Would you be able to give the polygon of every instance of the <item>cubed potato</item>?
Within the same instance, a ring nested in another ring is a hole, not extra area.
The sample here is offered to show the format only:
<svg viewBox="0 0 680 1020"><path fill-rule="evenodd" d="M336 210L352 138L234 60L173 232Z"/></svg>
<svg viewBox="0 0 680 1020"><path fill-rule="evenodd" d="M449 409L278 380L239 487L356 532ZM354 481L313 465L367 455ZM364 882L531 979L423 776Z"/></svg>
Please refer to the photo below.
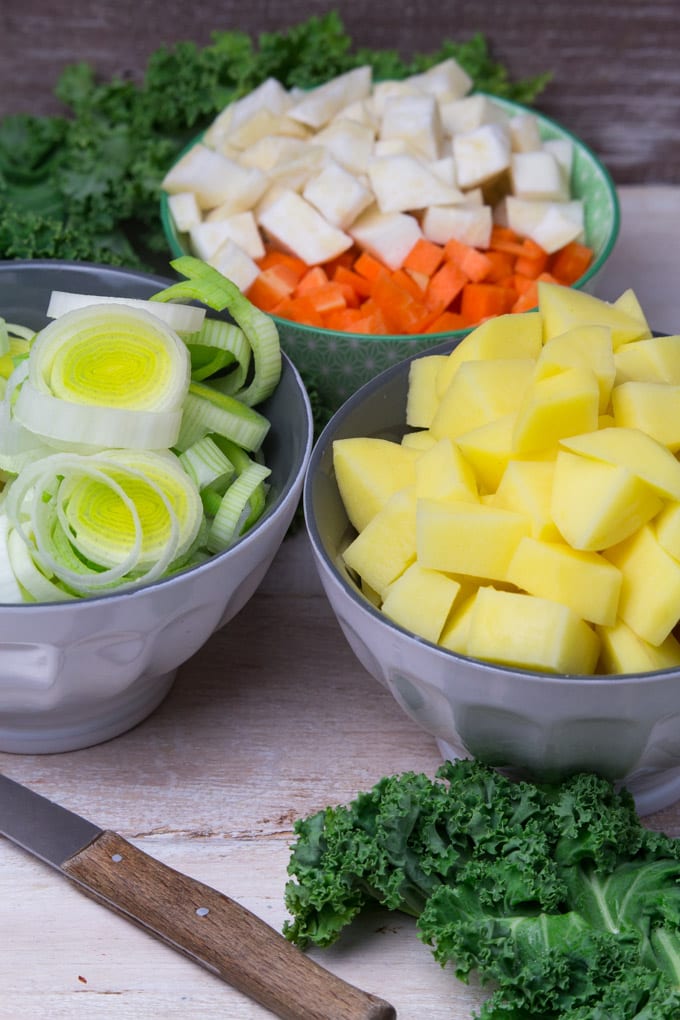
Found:
<svg viewBox="0 0 680 1020"><path fill-rule="evenodd" d="M611 304L586 292L540 280L538 284L539 310L543 317L544 333L544 341L565 332L570 327L582 325L601 325L611 328L612 344L614 351L622 344L637 340L648 338L648 332L638 319L621 311Z"/></svg>
<svg viewBox="0 0 680 1020"><path fill-rule="evenodd" d="M660 513L654 518L653 527L657 540L663 549L676 560L680 561L680 504L676 501L666 502Z"/></svg>
<svg viewBox="0 0 680 1020"><path fill-rule="evenodd" d="M392 495L405 487L415 485L415 467L418 456L418 451L384 439L373 437L351 437L337 440L333 444L333 464L338 488L350 522L358 531L362 531Z"/></svg>
<svg viewBox="0 0 680 1020"><path fill-rule="evenodd" d="M456 439L456 443L465 457L473 467L480 487L480 492L489 493L495 492L514 454L514 431L517 415L511 412L486 424L459 435Z"/></svg>
<svg viewBox="0 0 680 1020"><path fill-rule="evenodd" d="M510 460L491 499L493 505L520 513L528 517L531 523L531 533L533 537L547 541L555 541L561 537L552 515L551 503L555 468L555 461L551 458L543 460Z"/></svg>
<svg viewBox="0 0 680 1020"><path fill-rule="evenodd" d="M600 656L598 664L598 672L610 675L623 674L639 674L664 669L677 668L680 663L680 644L672 633L657 647L637 636L621 619L613 627L595 627L600 640Z"/></svg>
<svg viewBox="0 0 680 1020"><path fill-rule="evenodd" d="M280 246L296 255L309 265L326 262L352 247L352 239L348 234L329 224L313 206L292 190L285 190L259 213L259 227Z"/></svg>
<svg viewBox="0 0 680 1020"><path fill-rule="evenodd" d="M594 672L599 653L599 639L593 629L570 609L554 601L526 594L496 590L492 587L481 587L474 602L467 639L467 655L510 666L552 673L587 675Z"/></svg>
<svg viewBox="0 0 680 1020"><path fill-rule="evenodd" d="M442 395L430 425L431 432L438 437L446 436L453 438L517 410L532 381L535 362L529 358L500 359L466 361L461 364Z"/></svg>
<svg viewBox="0 0 680 1020"><path fill-rule="evenodd" d="M530 532L530 522L524 515L478 503L448 500L418 499L416 521L417 537L417 559L422 566L447 572L492 580L506 581L509 565L519 541Z"/></svg>
<svg viewBox="0 0 680 1020"><path fill-rule="evenodd" d="M444 205L458 201L463 197L458 189L446 184L419 158L406 154L372 158L367 167L368 177L380 211L384 213L414 211L432 205Z"/></svg>
<svg viewBox="0 0 680 1020"><path fill-rule="evenodd" d="M521 540L508 567L507 579L518 588L532 595L552 600L568 607L579 617L591 623L613 626L616 620L622 581L621 573L614 565L598 553L573 549L565 542L548 542L528 536Z"/></svg>
<svg viewBox="0 0 680 1020"><path fill-rule="evenodd" d="M402 438L401 445L420 451L431 449L439 441L430 433L429 429L421 429L419 430L405 433Z"/></svg>
<svg viewBox="0 0 680 1020"><path fill-rule="evenodd" d="M658 514L664 504L661 497L644 481L625 467L596 460L560 449L556 458L551 499L551 516L561 535L575 549L599 551L623 541Z"/></svg>
<svg viewBox="0 0 680 1020"><path fill-rule="evenodd" d="M599 389L599 409L602 413L608 407L616 375L616 368L610 330L604 326L578 326L548 340L539 354L536 365L536 379L543 378L569 367L578 367L592 370L597 380Z"/></svg>
<svg viewBox="0 0 680 1020"><path fill-rule="evenodd" d="M615 426L640 430L646 433L675 453L680 449L680 385L652 382L628 381L615 387L612 393L612 405Z"/></svg>
<svg viewBox="0 0 680 1020"><path fill-rule="evenodd" d="M442 154L442 144L443 136L438 103L434 97L421 92L413 95L393 95L385 101L378 135L382 141L396 138L405 140L428 160L437 160Z"/></svg>
<svg viewBox="0 0 680 1020"><path fill-rule="evenodd" d="M680 385L680 335L655 337L620 346L614 356L616 371L615 382L618 384L632 380L639 382L654 382Z"/></svg>
<svg viewBox="0 0 680 1020"><path fill-rule="evenodd" d="M652 334L645 314L635 292L632 288L627 288L613 303L614 307L630 317L639 321L644 328L647 336L651 336Z"/></svg>
<svg viewBox="0 0 680 1020"><path fill-rule="evenodd" d="M478 589L477 585L471 590L461 588L461 591L455 601L449 616L441 632L438 643L448 650L463 655L467 654L467 642L474 603ZM463 595L465 589L467 594Z"/></svg>
<svg viewBox="0 0 680 1020"><path fill-rule="evenodd" d="M512 359L537 358L542 348L543 327L542 320L537 312L527 312L494 317L479 325L463 338L447 357L447 362L443 364L438 377L437 391L440 398L447 388L459 366L464 362L473 360Z"/></svg>
<svg viewBox="0 0 680 1020"><path fill-rule="evenodd" d="M587 434L564 437L560 442L561 447L587 457L626 467L634 474L645 481L663 498L680 500L680 463L668 449L650 436L638 430L619 427L598 428Z"/></svg>
<svg viewBox="0 0 680 1020"><path fill-rule="evenodd" d="M356 572L382 599L388 586L416 559L416 500L414 487L408 487L394 493L344 551L343 559L348 568Z"/></svg>
<svg viewBox="0 0 680 1020"><path fill-rule="evenodd" d="M513 440L515 451L519 454L531 454L555 446L561 438L595 430L598 424L599 402L599 389L597 379L592 371L579 368L568 368L558 374L535 380L527 389L517 413Z"/></svg>
<svg viewBox="0 0 680 1020"><path fill-rule="evenodd" d="M680 618L680 563L668 554L659 542L652 526L648 524L639 529L634 535L603 553L622 573L622 586L619 607L619 616L639 637L657 647L667 638Z"/></svg>
<svg viewBox="0 0 680 1020"><path fill-rule="evenodd" d="M437 390L437 382L438 372L447 359L447 355L430 355L414 359L409 366L409 371L406 412L406 423L410 426L416 428L429 428L430 424L438 403Z"/></svg>
<svg viewBox="0 0 680 1020"><path fill-rule="evenodd" d="M417 562L410 565L385 591L382 610L385 615L402 627L433 643L437 643L461 586L459 582L439 571L424 568Z"/></svg>
<svg viewBox="0 0 680 1020"><path fill-rule="evenodd" d="M433 447L421 453L415 464L415 482L417 498L450 499L477 502L479 498L476 476L472 467L462 454L457 446L450 439L446 438L438 441Z"/></svg>
<svg viewBox="0 0 680 1020"><path fill-rule="evenodd" d="M393 271L400 268L418 239L423 235L417 218L407 213L383 213L372 205L350 226L349 231L354 241Z"/></svg>

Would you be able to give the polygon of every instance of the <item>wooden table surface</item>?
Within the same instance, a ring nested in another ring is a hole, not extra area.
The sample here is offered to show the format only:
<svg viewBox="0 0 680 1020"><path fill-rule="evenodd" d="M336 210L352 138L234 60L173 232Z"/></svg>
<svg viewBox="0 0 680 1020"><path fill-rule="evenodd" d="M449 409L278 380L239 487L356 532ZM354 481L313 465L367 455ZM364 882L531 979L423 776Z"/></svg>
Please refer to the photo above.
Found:
<svg viewBox="0 0 680 1020"><path fill-rule="evenodd" d="M386 774L411 769L433 774L440 760L434 741L416 727L354 658L323 596L303 531L286 539L265 581L245 609L180 670L175 686L162 706L137 728L108 743L71 753L42 756L0 755L0 770L103 826L114 829L152 855L232 896L279 930L286 916L283 895L294 818L346 801ZM87 898L56 873L6 841L0 839L0 1020L189 1020L213 1016L239 1020L256 1020L272 1015L208 973ZM334 972L393 1003L401 1020L468 1020L482 993L459 983L450 971L441 969L418 939L413 919L377 911L357 922L335 948L311 954ZM598 293L610 300L632 285L655 329L680 332L679 242L680 187L622 187L622 231ZM680 836L680 804L646 820L650 826Z"/></svg>

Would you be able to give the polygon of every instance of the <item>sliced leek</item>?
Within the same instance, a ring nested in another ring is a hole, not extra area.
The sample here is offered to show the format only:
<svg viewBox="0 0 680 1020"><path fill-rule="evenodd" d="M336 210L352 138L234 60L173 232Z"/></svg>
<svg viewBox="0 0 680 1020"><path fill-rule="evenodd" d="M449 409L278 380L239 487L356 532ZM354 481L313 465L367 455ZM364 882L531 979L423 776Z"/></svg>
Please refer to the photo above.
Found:
<svg viewBox="0 0 680 1020"><path fill-rule="evenodd" d="M252 408L241 403L238 399L219 392L207 384L191 382L184 404L184 412L180 435L176 445L183 451L204 434L215 432L233 441L248 451L259 449L269 430L270 424L268 419Z"/></svg>
<svg viewBox="0 0 680 1020"><path fill-rule="evenodd" d="M114 305L118 304L148 312L161 319L178 333L193 332L200 329L205 317L205 308L183 304L169 304L159 307L157 303L148 300L120 297L97 296L53 290L46 313L49 318L56 319L70 311L94 305L110 304Z"/></svg>
<svg viewBox="0 0 680 1020"><path fill-rule="evenodd" d="M232 479L236 471L234 464L222 451L217 444L209 435L205 435L179 456L180 461L186 472L193 480L200 492L208 486L216 491L224 490Z"/></svg>
<svg viewBox="0 0 680 1020"><path fill-rule="evenodd" d="M226 492L214 517L209 531L207 544L210 551L216 553L228 548L241 533L240 524L245 523L244 516L250 509L248 501L261 484L271 473L267 466L252 461Z"/></svg>

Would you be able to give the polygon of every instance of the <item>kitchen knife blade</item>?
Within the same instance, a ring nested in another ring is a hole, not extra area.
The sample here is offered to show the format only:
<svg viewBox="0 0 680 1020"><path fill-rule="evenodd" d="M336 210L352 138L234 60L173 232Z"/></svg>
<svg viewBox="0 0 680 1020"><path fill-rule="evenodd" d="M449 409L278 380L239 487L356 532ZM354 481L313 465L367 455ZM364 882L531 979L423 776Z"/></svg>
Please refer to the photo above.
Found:
<svg viewBox="0 0 680 1020"><path fill-rule="evenodd" d="M61 872L90 897L143 928L285 1020L394 1020L397 1012L388 1002L353 986L318 965L252 912L218 891L157 861L115 832L101 828L0 773L0 833Z"/></svg>

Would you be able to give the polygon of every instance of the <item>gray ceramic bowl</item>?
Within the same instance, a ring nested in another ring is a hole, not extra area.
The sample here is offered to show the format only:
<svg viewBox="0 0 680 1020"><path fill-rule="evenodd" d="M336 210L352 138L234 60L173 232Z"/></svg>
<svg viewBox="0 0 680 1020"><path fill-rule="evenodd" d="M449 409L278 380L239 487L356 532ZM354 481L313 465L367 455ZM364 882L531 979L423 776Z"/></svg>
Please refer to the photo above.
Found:
<svg viewBox="0 0 680 1020"><path fill-rule="evenodd" d="M435 739L444 758L473 757L520 774L550 780L581 770L592 770L631 789L641 814L657 811L680 798L680 669L637 675L582 677L546 674L497 666L450 652L399 627L374 607L361 593L343 563L340 554L353 535L334 476L331 445L335 439L370 435L399 440L403 434L410 358L368 382L336 412L320 436L312 454L304 488L304 512L313 554L323 587L348 642L367 672L386 686L404 711ZM449 353L452 344L435 346L430 353Z"/></svg>
<svg viewBox="0 0 680 1020"><path fill-rule="evenodd" d="M61 603L2 606L0 613L0 751L38 753L71 750L113 738L144 719L170 691L177 669L244 606L262 580L287 531L298 504L312 444L313 426L309 399L298 374L286 356L278 389L261 408L272 423L263 453L272 471L267 509L255 526L230 549L200 566L133 592ZM167 285L168 280L137 272L86 264L18 261L0 263L0 316L36 328L46 324L44 312L51 289L145 298Z"/></svg>

